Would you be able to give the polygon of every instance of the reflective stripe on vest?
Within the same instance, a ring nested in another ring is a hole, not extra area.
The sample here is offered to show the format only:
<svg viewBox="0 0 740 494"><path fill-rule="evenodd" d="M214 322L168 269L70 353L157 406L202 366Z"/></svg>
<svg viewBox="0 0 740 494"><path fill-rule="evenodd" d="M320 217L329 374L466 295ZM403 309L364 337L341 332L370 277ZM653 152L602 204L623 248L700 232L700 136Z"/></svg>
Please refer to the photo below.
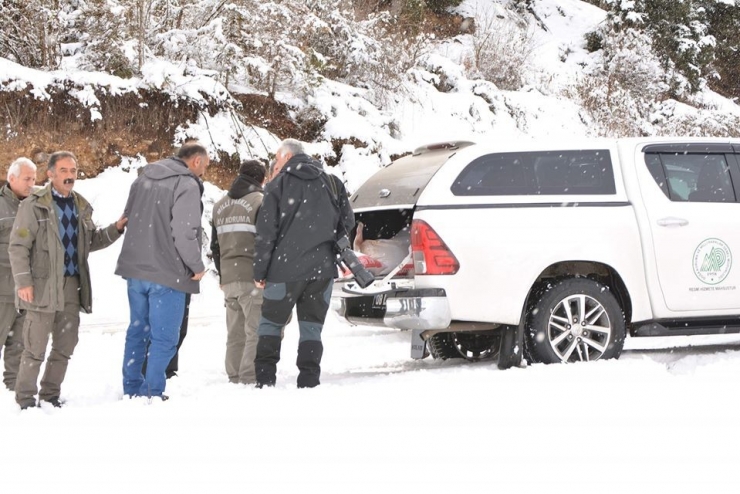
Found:
<svg viewBox="0 0 740 494"><path fill-rule="evenodd" d="M231 224L229 225L222 225L217 227L217 234L231 233L236 232L243 232L256 233L256 229L255 225L249 224Z"/></svg>

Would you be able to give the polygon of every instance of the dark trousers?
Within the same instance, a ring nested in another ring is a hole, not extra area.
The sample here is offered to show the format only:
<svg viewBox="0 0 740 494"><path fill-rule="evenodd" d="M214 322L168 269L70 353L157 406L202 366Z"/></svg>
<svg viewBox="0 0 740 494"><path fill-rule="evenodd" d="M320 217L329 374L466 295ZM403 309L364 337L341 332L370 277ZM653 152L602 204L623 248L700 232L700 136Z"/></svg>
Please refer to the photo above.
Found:
<svg viewBox="0 0 740 494"><path fill-rule="evenodd" d="M179 340L177 346L177 350L166 369L166 374L167 378L173 377L179 369L178 368L178 358L179 350L187 334L189 317L189 307L191 296L188 292L186 296L184 317L180 327L180 331Z"/></svg>
<svg viewBox="0 0 740 494"><path fill-rule="evenodd" d="M189 317L189 306L191 297L191 293L186 293L185 304L185 309L183 318L179 332L179 339L174 356L173 356L168 365L165 372L167 380L168 379L176 375L178 368L178 358L179 350L187 334ZM143 366L142 373L146 374L147 362L145 358Z"/></svg>
<svg viewBox="0 0 740 494"><path fill-rule="evenodd" d="M320 364L323 352L321 333L329 305L333 283L333 279L318 279L312 280L281 283L267 282L263 294L263 301L258 336L257 352L255 360L255 368L258 385L274 385L276 381L276 365L280 358L281 334L283 328L288 321L293 308L296 307L300 334L298 353L296 364L299 369L298 387L313 387L320 384Z"/></svg>

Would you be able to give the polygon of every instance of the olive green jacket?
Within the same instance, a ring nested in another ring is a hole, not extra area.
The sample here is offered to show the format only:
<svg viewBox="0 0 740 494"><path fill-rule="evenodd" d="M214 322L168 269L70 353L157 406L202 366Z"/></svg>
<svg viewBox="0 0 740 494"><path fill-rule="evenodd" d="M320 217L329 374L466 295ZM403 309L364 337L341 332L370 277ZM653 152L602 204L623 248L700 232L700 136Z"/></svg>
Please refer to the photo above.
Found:
<svg viewBox="0 0 740 494"><path fill-rule="evenodd" d="M8 252L8 246L11 232L20 202L18 198L10 188L9 184L4 184L0 190L0 302L7 303L14 303L15 297L15 293L13 279Z"/></svg>
<svg viewBox="0 0 740 494"><path fill-rule="evenodd" d="M34 192L21 202L12 230L8 249L15 289L34 286L34 298L32 302L26 302L16 298L17 308L48 312L62 311L64 307L63 293L64 279L64 252L59 230L59 224L50 184ZM114 223L105 228L97 228L92 219L93 208L79 193L72 192L78 217L78 262L80 281L80 310L89 314L92 310L92 297L88 260L89 252L108 247L121 236Z"/></svg>

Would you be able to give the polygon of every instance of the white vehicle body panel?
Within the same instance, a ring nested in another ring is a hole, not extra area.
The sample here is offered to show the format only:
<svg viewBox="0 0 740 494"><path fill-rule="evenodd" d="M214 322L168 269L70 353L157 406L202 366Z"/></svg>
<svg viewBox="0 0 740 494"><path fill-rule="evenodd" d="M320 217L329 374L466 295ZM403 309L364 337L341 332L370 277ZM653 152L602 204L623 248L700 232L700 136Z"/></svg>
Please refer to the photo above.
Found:
<svg viewBox="0 0 740 494"><path fill-rule="evenodd" d="M708 284L698 280L694 264L705 262L697 248L709 239L719 239L728 246L731 252L740 253L740 202L725 203L675 202L664 195L646 167L642 150L645 145L663 142L653 140L632 140L621 143L620 152L633 167L624 170L626 187L632 200L642 239L642 249L645 262L646 281L654 319L721 316L737 314L740 310L740 299L737 289L740 285L740 269L730 269L727 278L716 284ZM701 139L700 142L729 142L725 140ZM680 139L681 143L696 141L692 139Z"/></svg>
<svg viewBox="0 0 740 494"><path fill-rule="evenodd" d="M504 146L472 146L462 150L448 160L432 179L420 197L414 218L427 221L447 244L460 262L460 270L455 276L416 276L416 287L441 287L447 291L453 319L513 324L519 323L527 296L540 274L553 264L569 261L588 261L606 264L617 271L634 297L633 321L651 319L641 254L639 231L623 185L615 141L591 141L569 145L567 149L609 149L615 176L616 193L611 195L471 196L454 196L449 186L473 159L485 154L521 150L523 145L511 144ZM553 144L528 144L526 151L559 149ZM430 209L441 205L451 209Z"/></svg>
<svg viewBox="0 0 740 494"><path fill-rule="evenodd" d="M631 208L626 206L608 208L588 207L498 208L465 210L465 215L458 210L423 210L416 213L415 218L424 220L432 226L459 260L461 269L455 276L415 276L416 288L440 287L445 289L450 303L452 318L456 320L485 321L506 324L518 324L529 292L540 274L551 265L565 261L593 261L608 265L618 272L631 292L639 295L633 310L635 320L650 319L650 311L641 261L639 237ZM638 252L636 257L625 256L627 251Z"/></svg>

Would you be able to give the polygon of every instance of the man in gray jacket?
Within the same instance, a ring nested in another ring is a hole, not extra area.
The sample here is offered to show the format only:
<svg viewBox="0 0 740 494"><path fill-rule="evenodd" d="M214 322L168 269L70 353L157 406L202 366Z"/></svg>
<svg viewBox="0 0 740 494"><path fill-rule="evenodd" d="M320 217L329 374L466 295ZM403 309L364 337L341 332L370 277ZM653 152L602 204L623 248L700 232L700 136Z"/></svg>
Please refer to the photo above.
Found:
<svg viewBox="0 0 740 494"><path fill-rule="evenodd" d="M262 291L254 285L253 265L256 229L255 222L263 195L262 190L266 171L264 165L253 159L241 164L239 174L233 182L227 195L216 203L213 208L213 228L211 246L214 261L220 277L220 284L225 296L227 331L225 366L229 381L233 383L251 384L256 382L254 363L257 340L257 331L262 303Z"/></svg>
<svg viewBox="0 0 740 494"><path fill-rule="evenodd" d="M129 224L115 273L127 279L131 318L126 337L123 365L123 386L125 395L167 398L163 393L166 384L165 369L175 353L185 306L186 293L199 293L199 280L206 274L201 255L201 197L203 190L202 177L210 162L207 150L196 141L182 145L177 155L146 166L143 173L132 184L125 211ZM146 376L141 372L146 355L147 359Z"/></svg>
<svg viewBox="0 0 740 494"><path fill-rule="evenodd" d="M24 348L16 382L16 401L22 409L36 406L37 378L45 358L47 343L51 334L51 351L47 361L38 398L56 407L62 406L60 392L69 362L78 341L79 311L90 313L92 309L92 297L88 258L90 252L106 247L119 238L126 224L125 216L105 228L97 228L92 219L93 208L81 195L73 191L77 175L77 159L71 152L59 151L49 157L47 175L50 180L48 185L32 193L20 204L11 235L8 249L17 295L17 307L27 311L23 329Z"/></svg>
<svg viewBox="0 0 740 494"><path fill-rule="evenodd" d="M18 158L9 167L7 173L8 183L0 189L0 351L3 355L4 363L3 381L8 390L14 391L23 348L22 329L25 318L23 313L16 309L14 284L7 247L9 243L13 224L21 201L31 193L35 184L37 167L29 158Z"/></svg>

